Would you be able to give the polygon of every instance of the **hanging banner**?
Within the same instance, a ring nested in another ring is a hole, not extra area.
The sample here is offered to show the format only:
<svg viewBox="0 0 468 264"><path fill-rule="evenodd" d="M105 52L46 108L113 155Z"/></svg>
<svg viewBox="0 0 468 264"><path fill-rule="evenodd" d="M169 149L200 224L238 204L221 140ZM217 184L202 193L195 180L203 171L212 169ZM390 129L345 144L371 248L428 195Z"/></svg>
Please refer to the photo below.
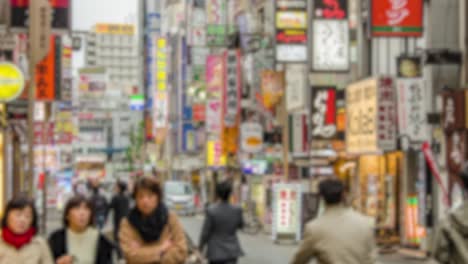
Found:
<svg viewBox="0 0 468 264"><path fill-rule="evenodd" d="M158 91L163 92L167 90L168 80L168 76L167 78L169 68L168 63L169 63L168 58L167 43L167 39L164 37L159 37L155 36L156 51L156 77L155 75L156 89Z"/></svg>
<svg viewBox="0 0 468 264"><path fill-rule="evenodd" d="M276 240L281 236L293 236L298 242L300 238L301 226L302 187L300 184L275 184L273 187L273 239Z"/></svg>
<svg viewBox="0 0 468 264"><path fill-rule="evenodd" d="M243 123L240 128L241 134L241 145L242 151L246 152L247 153L257 153L263 150L263 126L258 123L254 123L250 122L248 123Z"/></svg>
<svg viewBox="0 0 468 264"><path fill-rule="evenodd" d="M312 87L311 112L311 125L312 129L311 133L313 139L333 139L336 135L337 131L336 120L336 87Z"/></svg>
<svg viewBox="0 0 468 264"><path fill-rule="evenodd" d="M425 105L426 91L423 80L418 78L419 79L398 79L397 83L398 113L398 120L399 134L403 136L408 136L411 142L423 142L429 140L427 117L427 113Z"/></svg>
<svg viewBox="0 0 468 264"><path fill-rule="evenodd" d="M396 105L394 88L392 79L388 78L378 78L374 79L369 79L352 84L346 88L347 125L346 134L346 145L348 153L376 153L385 150L390 151L396 149Z"/></svg>
<svg viewBox="0 0 468 264"><path fill-rule="evenodd" d="M390 0L371 0L371 32L372 36L377 37L385 36L386 37L421 37L423 33L423 0L400 1Z"/></svg>
<svg viewBox="0 0 468 264"><path fill-rule="evenodd" d="M206 131L211 134L220 138L222 132L224 119L223 114L224 107L223 102L223 96L226 84L225 82L224 55L211 55L207 57L206 82L206 88L208 97L206 107Z"/></svg>
<svg viewBox="0 0 468 264"><path fill-rule="evenodd" d="M224 154L222 143L219 141L208 141L206 146L207 152L206 150L207 156L207 166L210 167L214 168L218 168L226 166L227 157Z"/></svg>
<svg viewBox="0 0 468 264"><path fill-rule="evenodd" d="M208 46L221 46L225 44L226 40L227 32L227 1L221 0L206 0L206 21L207 25L206 29L207 39L206 41Z"/></svg>
<svg viewBox="0 0 468 264"><path fill-rule="evenodd" d="M312 62L313 70L318 71L348 71L350 66L349 57L349 28L347 20L313 20L313 57Z"/></svg>
<svg viewBox="0 0 468 264"><path fill-rule="evenodd" d="M230 50L226 52L226 89L224 99L224 125L229 128L236 127L239 117L240 110L241 92L240 90L241 86L241 78L240 74L241 70L240 57L240 51L236 50Z"/></svg>
<svg viewBox="0 0 468 264"><path fill-rule="evenodd" d="M48 0L53 10L52 15L52 20L51 25L54 30L64 31L68 31L71 27L71 9L70 0ZM29 2L33 0L10 0L10 27L16 29L27 30L28 26L29 14Z"/></svg>
<svg viewBox="0 0 468 264"><path fill-rule="evenodd" d="M307 155L309 148L309 134L308 123L307 119L309 118L307 114L299 113L295 113L289 116L290 142L290 152L296 155Z"/></svg>
<svg viewBox="0 0 468 264"><path fill-rule="evenodd" d="M55 75L56 69L55 42L55 37L51 37L50 42L50 49L47 56L36 66L35 87L36 85L36 99L42 101L53 101L55 98L55 91L56 79L55 81L56 73Z"/></svg>
<svg viewBox="0 0 468 264"><path fill-rule="evenodd" d="M270 110L277 105L280 101L284 93L284 72L280 72L269 70L264 70L261 75L262 77L262 82L261 86L262 88L263 102L265 107Z"/></svg>
<svg viewBox="0 0 468 264"><path fill-rule="evenodd" d="M307 104L307 97L308 69L306 64L290 64L286 66L285 78L286 80L286 103L287 111L291 112L295 110L304 109Z"/></svg>
<svg viewBox="0 0 468 264"><path fill-rule="evenodd" d="M329 19L346 20L348 17L348 0L315 0L314 3L313 13L315 18L322 19Z"/></svg>
<svg viewBox="0 0 468 264"><path fill-rule="evenodd" d="M189 24L190 30L189 45L194 46L205 46L207 41L206 22L206 12L204 9L198 8L194 8L191 14L191 20Z"/></svg>

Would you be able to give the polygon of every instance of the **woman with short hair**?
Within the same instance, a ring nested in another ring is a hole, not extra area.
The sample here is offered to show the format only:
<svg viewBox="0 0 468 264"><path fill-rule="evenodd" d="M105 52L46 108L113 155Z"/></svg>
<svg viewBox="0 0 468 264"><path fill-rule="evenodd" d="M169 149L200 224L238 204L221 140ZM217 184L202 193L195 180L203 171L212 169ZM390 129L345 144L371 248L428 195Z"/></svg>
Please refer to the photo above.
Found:
<svg viewBox="0 0 468 264"><path fill-rule="evenodd" d="M91 201L83 196L75 196L69 200L65 208L63 219L64 228L57 231L51 235L49 242L56 264L112 264L112 253L114 249L113 245L94 227L94 212Z"/></svg>
<svg viewBox="0 0 468 264"><path fill-rule="evenodd" d="M0 245L0 264L9 264L13 263L30 264L52 264L53 260L46 241L37 236L38 226L38 217L33 201L24 197L13 198L7 205L1 224Z"/></svg>
<svg viewBox="0 0 468 264"><path fill-rule="evenodd" d="M176 214L170 212L163 202L163 193L159 182L150 178L141 178L136 183L134 187L134 197L136 205L130 212L128 216L122 220L119 233L119 239L121 248L128 264L145 263L182 264L185 262L187 255L187 246L185 234Z"/></svg>

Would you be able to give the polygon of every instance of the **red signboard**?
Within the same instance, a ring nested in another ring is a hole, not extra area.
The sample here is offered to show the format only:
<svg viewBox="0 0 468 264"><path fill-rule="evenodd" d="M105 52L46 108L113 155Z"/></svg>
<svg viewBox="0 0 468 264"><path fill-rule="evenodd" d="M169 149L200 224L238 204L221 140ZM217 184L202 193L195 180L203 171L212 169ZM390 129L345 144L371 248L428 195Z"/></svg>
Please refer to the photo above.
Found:
<svg viewBox="0 0 468 264"><path fill-rule="evenodd" d="M348 16L347 12L348 12L347 0L318 0L314 2L314 15L316 18L323 19L346 19Z"/></svg>
<svg viewBox="0 0 468 264"><path fill-rule="evenodd" d="M56 71L55 49L51 48L48 54L36 67L35 86L36 84L36 99L43 101L53 101L55 98L55 84ZM50 47L55 47L55 37L51 37L51 42Z"/></svg>
<svg viewBox="0 0 468 264"><path fill-rule="evenodd" d="M371 6L372 10L372 20L371 27L372 36L403 37L418 37L422 36L423 30L423 0L372 0Z"/></svg>
<svg viewBox="0 0 468 264"><path fill-rule="evenodd" d="M312 87L312 99L311 120L313 129L312 130L312 137L316 139L333 139L336 135L337 131L336 120L336 87Z"/></svg>
<svg viewBox="0 0 468 264"><path fill-rule="evenodd" d="M307 35L305 30L278 30L276 35L276 39L278 43L291 44L303 44L307 43Z"/></svg>
<svg viewBox="0 0 468 264"><path fill-rule="evenodd" d="M204 104L196 104L192 106L193 120L195 122L204 122L206 118L206 108Z"/></svg>

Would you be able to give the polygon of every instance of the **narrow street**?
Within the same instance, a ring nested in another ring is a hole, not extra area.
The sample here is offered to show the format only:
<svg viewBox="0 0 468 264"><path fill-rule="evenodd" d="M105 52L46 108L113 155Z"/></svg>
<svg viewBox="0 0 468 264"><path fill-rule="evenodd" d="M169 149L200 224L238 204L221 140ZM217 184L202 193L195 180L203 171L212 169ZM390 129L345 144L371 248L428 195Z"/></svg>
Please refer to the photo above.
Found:
<svg viewBox="0 0 468 264"><path fill-rule="evenodd" d="M291 257L295 252L297 245L286 244L278 245L274 244L268 236L261 234L253 236L247 235L241 233L240 237L246 256L240 260L239 264L285 264L289 263ZM181 219L185 229L193 240L197 244L203 221L203 219L200 215L196 217L184 218ZM425 262L406 259L400 256L386 256L381 259L380 264L433 264L433 262L427 261Z"/></svg>

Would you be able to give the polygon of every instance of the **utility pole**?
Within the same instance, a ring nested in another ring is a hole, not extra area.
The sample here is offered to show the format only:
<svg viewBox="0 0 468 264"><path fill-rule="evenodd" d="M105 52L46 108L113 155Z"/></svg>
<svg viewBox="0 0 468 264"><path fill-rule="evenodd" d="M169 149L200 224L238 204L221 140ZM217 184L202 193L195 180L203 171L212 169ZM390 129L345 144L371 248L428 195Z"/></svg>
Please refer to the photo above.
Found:
<svg viewBox="0 0 468 264"><path fill-rule="evenodd" d="M51 16L52 12L50 4L47 0L35 0L29 2L29 13L30 17L29 24L29 32L30 46L29 55L31 76L31 80L28 95L28 147L29 161L27 183L25 187L23 184L23 190L27 190L30 196L33 196L34 192L34 114L34 110L36 93L35 88L35 72L36 66L47 54L50 48L51 22Z"/></svg>

